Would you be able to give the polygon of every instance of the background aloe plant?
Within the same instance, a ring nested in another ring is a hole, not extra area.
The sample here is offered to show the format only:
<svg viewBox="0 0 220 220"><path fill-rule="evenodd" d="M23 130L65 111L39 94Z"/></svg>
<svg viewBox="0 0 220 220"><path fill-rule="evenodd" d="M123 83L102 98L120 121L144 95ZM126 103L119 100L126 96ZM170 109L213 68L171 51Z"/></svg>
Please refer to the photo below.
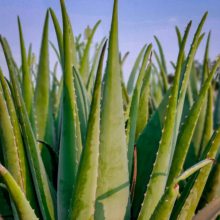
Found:
<svg viewBox="0 0 220 220"><path fill-rule="evenodd" d="M123 66L129 53L120 54L118 39L118 0L114 1L110 36L97 43L94 51L92 45L95 33L101 21L97 22L91 30L88 26L85 31L85 39L74 34L64 1L61 0L62 26L51 8L46 12L39 61L37 62L30 46L26 49L20 17L18 21L21 55L21 64L16 63L7 40L0 35L0 41L9 70L9 79L5 78L0 68L0 214L3 219L43 219L112 220L137 219L141 220L182 219L200 219L205 216L209 219L217 218L220 212L218 203L220 196L219 154L220 138L220 94L218 74L220 63L220 57L213 62L209 61L209 47L212 35L208 34L203 64L196 62L195 55L205 35L202 31L208 12L204 14L194 35L189 52L185 50L192 23L189 22L183 35L177 26L176 31L179 44L179 52L176 63L172 62L173 73L169 74L163 49L158 37L154 36L157 49L150 43L143 47L134 63L128 82L124 83ZM52 72L49 67L49 49L50 45L56 54L58 60ZM49 41L49 25L53 25L57 36L57 45ZM61 65L61 75L57 74L57 65ZM107 65L103 65L106 53Z"/></svg>

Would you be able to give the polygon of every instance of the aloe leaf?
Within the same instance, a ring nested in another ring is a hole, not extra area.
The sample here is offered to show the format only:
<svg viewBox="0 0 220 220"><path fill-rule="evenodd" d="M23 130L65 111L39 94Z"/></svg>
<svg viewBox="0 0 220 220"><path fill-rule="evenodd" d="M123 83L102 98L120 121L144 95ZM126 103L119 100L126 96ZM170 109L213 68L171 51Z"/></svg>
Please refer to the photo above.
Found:
<svg viewBox="0 0 220 220"><path fill-rule="evenodd" d="M167 70L165 57L164 54L161 43L160 42L159 40L155 35L154 38L158 47L160 56L160 60L162 64L163 69L165 73L166 74L167 74Z"/></svg>
<svg viewBox="0 0 220 220"><path fill-rule="evenodd" d="M92 66L88 79L86 87L88 94L91 100L91 98L93 91L94 83L95 79L95 75L97 72L98 65L100 58L101 52L103 48L104 44L106 40L106 38L103 38L96 51L93 62Z"/></svg>
<svg viewBox="0 0 220 220"><path fill-rule="evenodd" d="M154 55L158 64L160 71L161 76L163 84L163 89L164 93L167 91L169 86L167 77L166 73L164 69L157 53L155 52L157 51L154 51Z"/></svg>
<svg viewBox="0 0 220 220"><path fill-rule="evenodd" d="M175 127L176 113L178 94L180 77L181 73L181 68L184 52L184 50L189 31L190 29L191 23L189 23L186 29L177 61L177 65L173 85L170 94L166 114L164 120L164 124L162 132L162 136L159 145L158 151L149 183L147 189L143 204L138 219L141 220L143 219L146 220L150 218L152 214L163 194L165 189L170 164L172 148L172 140L173 136L172 134Z"/></svg>
<svg viewBox="0 0 220 220"><path fill-rule="evenodd" d="M141 68L136 84L132 97L129 114L129 118L127 128L127 133L128 153L128 164L129 174L131 178L132 167L133 161L133 155L135 140L136 129L138 114L138 109L140 96L141 90L142 85L146 67L151 51L152 48L152 44L150 44L147 48L145 52L141 67Z"/></svg>
<svg viewBox="0 0 220 220"><path fill-rule="evenodd" d="M19 18L18 16L18 21L20 40L21 53L22 63L22 92L24 99L25 104L27 109L28 115L30 115L32 106L33 96L32 82L31 77L30 70L26 53L25 45L23 36L21 23Z"/></svg>
<svg viewBox="0 0 220 220"><path fill-rule="evenodd" d="M82 155L79 166L79 170L77 176L76 184L72 200L71 209L69 215L69 219L91 219L94 214L95 210L94 203L95 205L96 193L97 182L98 170L98 163L99 147L100 139L99 141L100 127L100 107L101 93L102 73L102 69L106 45L105 43L102 51L97 73L92 102L88 125L88 129L87 134L85 147L82 152Z"/></svg>
<svg viewBox="0 0 220 220"><path fill-rule="evenodd" d="M58 179L58 190L57 194L58 212L58 219L66 219L68 215L68 211L70 207L71 198L74 188L78 166L82 148L81 136L80 129L79 120L77 112L77 106L75 92L74 82L72 70L73 60L71 44L72 44L72 34L68 16L65 9L64 1L61 0L61 4L63 21L63 32L64 54L64 65L63 86L62 111L62 121L60 147L59 156Z"/></svg>
<svg viewBox="0 0 220 220"><path fill-rule="evenodd" d="M100 140L100 146L99 165L96 198L96 202L95 219L125 219L129 198L129 179L128 166L127 153L126 138L124 126L123 102L121 90L119 56L118 41L118 0L115 0L109 41L109 45L106 71L103 98L101 110Z"/></svg>
<svg viewBox="0 0 220 220"><path fill-rule="evenodd" d="M168 101L169 93L169 89L168 92L163 99L161 103L149 119L147 124L143 131L140 135L137 141L137 171L136 184L134 193L134 197L132 203L132 218L136 219L138 215L142 203L144 198L144 194L146 190L149 179L153 168L153 164L155 160L158 149L158 145L162 134L161 132L163 124L163 119L165 115L165 111Z"/></svg>
<svg viewBox="0 0 220 220"><path fill-rule="evenodd" d="M175 202L179 192L179 187L178 183L183 180L184 180L196 172L200 169L206 166L211 163L213 163L213 160L209 159L205 159L187 170L183 173L174 181L172 185L167 188L164 194L153 213L151 217L152 220L169 219Z"/></svg>
<svg viewBox="0 0 220 220"><path fill-rule="evenodd" d="M8 66L11 81L13 88L13 94L16 110L18 112L19 120L19 124L21 125L22 133L23 138L25 142L25 147L32 176L40 208L44 219L55 219L54 207L50 191L46 173L40 154L36 141L34 134L32 129L21 93L18 81L15 72L11 54L10 49L4 38L0 37L0 39Z"/></svg>
<svg viewBox="0 0 220 220"><path fill-rule="evenodd" d="M86 136L87 126L89 114L90 102L87 92L82 79L81 77L75 68L73 69L74 79L74 83L76 95L77 105L79 118L81 131L82 143L84 147Z"/></svg>
<svg viewBox="0 0 220 220"><path fill-rule="evenodd" d="M142 132L147 123L149 116L149 106L150 88L150 83L151 69L151 65L150 63L146 71L145 76L143 80L143 84L142 86L140 98L138 110L138 114L136 132L136 140L137 140L139 136Z"/></svg>
<svg viewBox="0 0 220 220"><path fill-rule="evenodd" d="M203 136L200 148L200 154L198 155L201 155L204 149L212 135L213 131L213 89L211 85L207 96L207 102L206 111L204 128L203 132ZM209 48L211 32L210 31L208 37L207 41L206 50L204 60L204 72L208 72L209 70L209 60L208 62L209 56Z"/></svg>
<svg viewBox="0 0 220 220"><path fill-rule="evenodd" d="M63 69L63 49L64 51L63 46L63 36L62 31L57 18L55 12L54 13L53 9L49 8L51 9L49 9L50 13L54 26L55 30L58 43L58 44L60 55L62 66Z"/></svg>
<svg viewBox="0 0 220 220"><path fill-rule="evenodd" d="M209 165L201 169L197 175L191 180L191 184L187 186L183 193L183 195L178 202L178 206L174 213L174 216L178 216L178 219L190 219L192 218L194 214L200 199L205 186L212 167L212 164ZM218 151L220 139L220 127L219 129L215 131L206 147L202 157L213 158L215 158Z"/></svg>
<svg viewBox="0 0 220 220"><path fill-rule="evenodd" d="M25 196L23 192L19 186L11 175L6 168L4 168L0 163L0 175L1 175L14 202L19 218L19 219L23 220L30 219L34 219L32 220L38 219Z"/></svg>
<svg viewBox="0 0 220 220"><path fill-rule="evenodd" d="M2 105L1 106L5 109L2 109L1 114L3 118L0 123L2 126L3 132L1 132L1 141L3 146L7 146L4 152L6 159L6 166L9 170L23 191L33 207L36 208L36 205L34 188L32 187L32 183L30 171L28 167L28 162L26 156L19 124L14 104L9 89L0 68L0 83L4 92L1 96L1 101ZM3 122L7 122L4 126ZM3 100L3 95L5 100ZM6 127L8 129L6 132ZM12 139L12 135L14 138ZM5 116L2 115L5 114Z"/></svg>
<svg viewBox="0 0 220 220"><path fill-rule="evenodd" d="M209 109L207 109L207 103L208 105L207 99L208 101L208 95L206 95L206 99L203 105L204 105L201 111L199 118L199 122L196 127L195 133L193 138L193 142L196 152L197 155L201 154L201 152L203 148L206 143L202 143L203 141L203 136L206 128L205 127L205 123L207 122L206 117ZM208 58L209 58L208 56L210 40L210 32L207 39L207 40L205 52L203 64L202 71L202 78L201 82L204 83L208 75ZM210 99L209 101L211 101Z"/></svg>
<svg viewBox="0 0 220 220"><path fill-rule="evenodd" d="M192 220L208 220L217 219L217 218L220 214L220 198L219 198L215 200L214 200L208 204L207 205L206 207L199 211L197 215L194 216Z"/></svg>
<svg viewBox="0 0 220 220"><path fill-rule="evenodd" d="M47 125L49 118L50 92L50 80L49 59L48 37L48 32L49 12L47 12L46 16L45 21L42 40L41 48L37 78L35 91L34 98L34 109L36 133L37 139L45 141L51 145L53 145L53 141L52 140L48 140L46 136L47 134ZM43 145L39 145L41 151Z"/></svg>
<svg viewBox="0 0 220 220"><path fill-rule="evenodd" d="M161 220L161 219L165 220L169 220L170 218L171 212L173 208L175 202L179 192L179 185L177 184L169 186L167 189L166 189L164 194L161 199L153 213L150 219L151 220Z"/></svg>
<svg viewBox="0 0 220 220"><path fill-rule="evenodd" d="M213 77L217 69L220 64L220 59L218 59L216 63L212 69L210 74L209 75L202 88L199 96L197 100L194 104L191 110L182 127L179 135L177 141L176 147L174 153L172 164L170 170L168 181L167 185L171 184L174 178L176 178L180 173L183 167L183 164L185 160L186 156L194 130L195 129L197 120L198 120L201 109L205 100L206 94L210 86Z"/></svg>
<svg viewBox="0 0 220 220"><path fill-rule="evenodd" d="M205 13L201 20L201 21L199 24L195 34L193 40L190 50L187 57L186 63L183 70L182 75L181 87L180 88L178 101L177 112L174 134L173 142L173 146L172 155L173 155L176 144L177 138L183 112L184 103L188 86L190 77L190 75L194 59L198 46L199 45L201 41L200 36L201 31L207 16L207 13Z"/></svg>
<svg viewBox="0 0 220 220"><path fill-rule="evenodd" d="M34 96L33 112L34 114L34 124L36 135L37 140L43 141L47 143L51 146L54 146L54 135L53 122L51 122L52 118L51 106L50 89L50 81L49 58L48 34L49 18L49 11L47 11L43 31L41 47L39 63ZM52 167L50 155L48 151L43 144L39 143L38 146L42 155L43 160L48 174L51 179L52 177Z"/></svg>
<svg viewBox="0 0 220 220"><path fill-rule="evenodd" d="M135 62L129 77L127 85L127 90L129 95L131 95L132 94L135 83L136 76L140 63L146 49L146 44L141 50L139 53L137 58Z"/></svg>
<svg viewBox="0 0 220 220"><path fill-rule="evenodd" d="M27 62L28 62L29 69L31 69L32 61L32 54L33 56L32 51L32 44L30 44L28 50Z"/></svg>
<svg viewBox="0 0 220 220"><path fill-rule="evenodd" d="M181 47L182 38L180 30L178 26L176 26L175 29L177 36L179 48Z"/></svg>
<svg viewBox="0 0 220 220"><path fill-rule="evenodd" d="M80 69L80 73L82 77L83 81L85 84L85 86L88 80L89 74L90 69L89 71L89 55L90 49L94 35L98 27L101 22L100 19L95 25L91 32L91 34L89 36L86 46L84 50L83 56L81 62Z"/></svg>

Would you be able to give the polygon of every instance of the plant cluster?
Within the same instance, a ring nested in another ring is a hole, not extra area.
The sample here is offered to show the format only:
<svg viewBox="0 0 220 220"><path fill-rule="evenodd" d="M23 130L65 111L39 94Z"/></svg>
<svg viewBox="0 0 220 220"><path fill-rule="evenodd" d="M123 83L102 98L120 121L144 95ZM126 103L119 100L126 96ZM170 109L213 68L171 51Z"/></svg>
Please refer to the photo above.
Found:
<svg viewBox="0 0 220 220"><path fill-rule="evenodd" d="M207 14L203 16L195 33L188 53L185 49L192 22L189 22L183 34L176 28L179 45L179 52L176 62L172 62L173 74L169 76L162 47L158 38L154 37L159 53L154 50L152 44L146 45L142 48L135 62L126 86L123 77L123 65L128 54L120 56L118 41L118 0L114 4L110 34L107 42L106 37L96 45L93 58L90 57L93 38L100 21L92 29L86 28L84 41L81 36L74 37L69 17L63 0L61 0L62 20L62 29L53 10L48 8L44 24L39 61L37 63L30 46L27 54L20 20L18 17L21 57L21 65L16 63L7 40L1 35L0 40L9 71L9 80L5 78L0 68L0 213L3 219L11 219L32 220L36 219L57 220L127 220L131 219L146 220L164 220L173 219L184 220L217 218L220 211L220 159L218 152L220 141L220 91L216 75L220 64L220 57L211 63L209 57L210 33L208 34L203 63L198 66L195 60L195 54L205 35L202 30ZM57 75L57 64L51 72L49 66L49 46L55 50L62 72L61 79ZM50 16L57 36L58 50L54 43L49 43L49 34L48 29ZM107 53L107 61L104 67L105 53Z"/></svg>

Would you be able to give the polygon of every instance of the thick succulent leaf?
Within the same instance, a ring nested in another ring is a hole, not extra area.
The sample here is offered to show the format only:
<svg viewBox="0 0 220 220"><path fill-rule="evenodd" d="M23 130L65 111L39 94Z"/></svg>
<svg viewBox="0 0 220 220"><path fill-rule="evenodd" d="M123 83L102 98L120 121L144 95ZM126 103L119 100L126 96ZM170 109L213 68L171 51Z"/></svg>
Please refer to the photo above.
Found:
<svg viewBox="0 0 220 220"><path fill-rule="evenodd" d="M164 192L168 175L170 163L171 158L172 146L173 131L175 127L176 113L178 95L182 61L183 61L184 50L189 31L190 27L190 22L188 26L187 26L178 57L176 70L173 85L170 94L166 112L164 120L164 124L162 132L162 136L160 141L158 150L156 158L151 176L143 203L138 219L140 220L144 219L145 220L149 219L161 198Z"/></svg>
<svg viewBox="0 0 220 220"><path fill-rule="evenodd" d="M164 71L165 73L166 74L167 74L167 70L165 57L164 54L161 43L160 42L159 40L155 35L154 38L158 47L159 52L160 56L160 60Z"/></svg>
<svg viewBox="0 0 220 220"><path fill-rule="evenodd" d="M98 65L100 58L101 52L104 46L104 44L106 40L106 38L103 38L103 39L97 48L92 64L91 70L89 75L86 87L88 94L90 98L90 100L93 92L93 90L95 79L95 74L97 73Z"/></svg>
<svg viewBox="0 0 220 220"><path fill-rule="evenodd" d="M179 187L178 183L182 180L184 180L196 172L200 169L208 165L209 164L213 163L213 160L207 159L205 159L187 170L178 177L172 185L167 188L164 194L153 213L151 217L152 220L169 219L174 205L175 200L176 201L179 191Z"/></svg>
<svg viewBox="0 0 220 220"><path fill-rule="evenodd" d="M34 219L32 220L38 219L36 215L30 205L23 192L19 186L9 172L0 164L0 175L2 176L3 180L6 185L11 197L14 202L19 218L21 220Z"/></svg>
<svg viewBox="0 0 220 220"><path fill-rule="evenodd" d="M143 57L144 53L146 49L146 44L141 50L139 53L137 58L135 62L131 72L129 78L127 85L127 90L129 95L131 95L133 91L135 83L136 77L139 67L140 64Z"/></svg>
<svg viewBox="0 0 220 220"><path fill-rule="evenodd" d="M220 59L218 59L202 88L199 96L197 100L194 104L180 131L180 133L178 137L176 147L174 153L172 164L170 170L168 181L168 185L172 183L174 179L175 178L179 175L183 167L183 164L185 160L189 147L196 124L203 104L208 90L210 86L212 79L217 69L220 64Z"/></svg>
<svg viewBox="0 0 220 220"><path fill-rule="evenodd" d="M167 75L161 62L157 53L154 51L154 54L157 62L160 69L161 76L163 84L163 88L164 94L168 89L169 85L168 84L168 80Z"/></svg>
<svg viewBox="0 0 220 220"><path fill-rule="evenodd" d="M99 166L96 199L95 219L125 219L127 208L129 200L129 177L128 168L127 151L123 107L120 77L119 52L118 45L118 1L115 0L110 35L108 54L103 97L101 113L100 138L100 145Z"/></svg>
<svg viewBox="0 0 220 220"><path fill-rule="evenodd" d="M82 156L80 161L78 174L77 175L76 184L72 200L71 209L69 215L69 219L92 219L95 211L95 206L96 192L98 172L98 165L99 147L100 139L99 141L100 127L100 108L101 92L102 74L102 70L104 55L106 44L105 44L102 51L95 84L92 103L91 105L91 109L89 117L88 128L85 147L82 152Z"/></svg>
<svg viewBox="0 0 220 220"><path fill-rule="evenodd" d="M182 72L182 76L181 87L179 92L179 96L177 109L177 113L174 134L173 142L173 146L172 155L173 155L176 144L176 142L180 125L182 116L183 115L184 103L188 86L190 78L190 75L194 59L198 46L200 42L200 34L205 21L207 16L207 14L206 12L201 20L200 24L199 24L195 34L193 40L185 65Z"/></svg>
<svg viewBox="0 0 220 220"><path fill-rule="evenodd" d="M168 93L167 93L159 106L152 115L143 131L139 137L137 141L137 171L136 184L134 193L134 197L132 203L132 218L136 219L138 215L142 203L144 198L144 194L146 190L148 181L149 181L151 172L153 168L153 164L156 158L156 154L158 150L158 146L162 133L163 119L165 115L165 110L169 99L169 95L170 91L168 89Z"/></svg>
<svg viewBox="0 0 220 220"><path fill-rule="evenodd" d="M164 194L161 199L154 211L150 219L151 220L161 220L161 219L165 220L169 220L170 218L171 213L175 202L179 192L179 185L177 184L169 186L167 189L166 189Z"/></svg>
<svg viewBox="0 0 220 220"><path fill-rule="evenodd" d="M177 209L176 207L174 214L173 212L173 216L178 216L178 219L192 219L200 199L205 186L212 167L212 164L209 165L203 168L191 179L191 183L188 183L188 184L184 190L184 191L177 204ZM215 158L218 151L220 140L220 129L218 129L213 135L206 147L202 157L203 158L207 157L208 158Z"/></svg>
<svg viewBox="0 0 220 220"><path fill-rule="evenodd" d="M204 149L212 135L213 131L213 89L211 85L208 92L207 103L205 119L203 135L201 144L199 154L200 156L204 150Z"/></svg>
<svg viewBox="0 0 220 220"><path fill-rule="evenodd" d="M54 206L50 191L47 177L46 173L40 153L28 116L22 96L18 81L15 72L11 54L10 50L4 38L0 37L0 39L8 66L11 81L13 88L13 96L16 109L16 112L18 112L19 119L19 123L21 127L22 131L22 135L25 142L25 146L33 180L40 208L44 219L55 219Z"/></svg>
<svg viewBox="0 0 220 220"><path fill-rule="evenodd" d="M88 79L90 70L89 65L89 61L90 49L94 35L98 27L101 22L100 19L95 25L91 32L91 34L89 36L86 46L84 50L83 56L81 62L80 69L80 73L82 77L83 81L85 84L86 86Z"/></svg>
<svg viewBox="0 0 220 220"><path fill-rule="evenodd" d="M150 89L150 83L151 69L151 65L149 65L146 71L145 76L143 80L143 84L141 90L139 105L138 110L138 114L136 132L136 140L137 140L139 136L142 132L147 123L149 116L149 107Z"/></svg>
<svg viewBox="0 0 220 220"><path fill-rule="evenodd" d="M88 121L90 105L90 101L85 87L81 77L75 68L73 68L75 92L76 92L76 96L79 120L80 122L81 133L82 141L83 146L84 146L86 138L87 125Z"/></svg>
<svg viewBox="0 0 220 220"><path fill-rule="evenodd" d="M133 161L133 155L135 140L136 129L138 114L138 109L140 96L142 84L143 84L143 80L147 63L151 52L152 47L151 43L147 48L145 52L141 68L136 84L132 97L129 114L129 116L127 128L127 133L128 153L128 162L129 174L131 178L132 167Z"/></svg>
<svg viewBox="0 0 220 220"><path fill-rule="evenodd" d="M73 60L71 44L72 44L72 34L68 16L67 15L65 6L63 1L61 1L62 14L63 20L63 31L64 53L64 64L63 87L63 98L61 106L62 106L62 120L61 137L59 157L58 178L58 190L57 194L58 196L58 219L66 219L68 215L68 211L70 207L70 203L71 197L73 193L79 161L81 153L82 147L79 120L77 112L77 107L72 69Z"/></svg>
<svg viewBox="0 0 220 220"><path fill-rule="evenodd" d="M14 178L23 191L33 207L36 208L35 194L34 189L32 183L30 171L28 166L28 162L26 156L19 124L14 104L11 95L10 91L2 73L0 68L0 83L2 87L3 93L1 96L1 105L2 109L0 114L2 118L1 120L1 142L3 147L6 146L6 149L3 149L5 160L5 164L7 168L11 173Z"/></svg>
<svg viewBox="0 0 220 220"><path fill-rule="evenodd" d="M18 22L20 41L21 56L22 62L22 92L28 115L30 115L32 106L33 92L31 75L30 70L28 63L28 59L27 58L25 45L23 36L21 23L19 17L18 18Z"/></svg>
<svg viewBox="0 0 220 220"><path fill-rule="evenodd" d="M194 136L193 137L193 142L195 149L197 155L199 156L201 153L201 152L207 143L207 138L204 140L206 143L203 143L204 132L208 133L207 132L207 130L205 132L206 127L205 123L207 123L208 117L207 119L208 115L207 114L209 110L207 106L208 102L207 101L208 97L208 93L206 96L206 100L204 102L203 107L200 114L199 119L196 127ZM208 57L210 37L210 32L207 40L204 58L202 72L202 78L201 83L204 83L208 75L209 69L208 65L208 61L209 57ZM212 129L209 131L212 132ZM209 134L206 135L210 136ZM211 101L210 99L209 102ZM210 128L206 128L208 129Z"/></svg>
<svg viewBox="0 0 220 220"><path fill-rule="evenodd" d="M61 28L59 24L59 22L54 11L52 11L54 10L50 8L49 11L50 11L50 15L51 15L55 30L58 44L61 60L62 67L63 69L63 36Z"/></svg>
<svg viewBox="0 0 220 220"><path fill-rule="evenodd" d="M34 124L37 141L38 140L45 142L51 146L55 146L54 133L54 129L53 125L51 108L50 85L50 81L49 58L48 34L49 16L49 11L47 11L42 38L41 49L36 82L36 86L34 96L33 112L34 114ZM38 146L42 155L43 160L49 177L52 178L52 167L50 155L47 149L43 144L38 142Z"/></svg>
<svg viewBox="0 0 220 220"><path fill-rule="evenodd" d="M50 80L49 59L48 37L48 28L49 16L49 12L47 12L45 21L43 34L41 48L39 63L37 77L35 92L34 97L34 115L36 132L36 136L38 140L44 141L53 146L53 140L50 140L46 137L47 133L47 124L49 119L50 91ZM43 145L39 145L41 151Z"/></svg>

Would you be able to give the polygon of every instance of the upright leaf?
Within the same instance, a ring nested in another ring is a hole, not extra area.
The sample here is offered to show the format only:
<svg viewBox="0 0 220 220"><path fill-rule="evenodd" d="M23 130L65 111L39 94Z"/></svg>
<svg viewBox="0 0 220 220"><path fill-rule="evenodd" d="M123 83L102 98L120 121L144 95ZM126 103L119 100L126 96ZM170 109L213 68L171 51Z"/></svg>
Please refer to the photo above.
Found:
<svg viewBox="0 0 220 220"><path fill-rule="evenodd" d="M143 57L146 47L146 44L141 50L139 53L137 58L135 62L131 72L129 78L127 85L127 90L129 95L131 95L132 94L135 83L136 76L141 60Z"/></svg>
<svg viewBox="0 0 220 220"><path fill-rule="evenodd" d="M179 84L181 71L181 67L184 53L184 50L189 31L191 24L189 23L186 29L177 61L177 65L173 85L171 90L167 107L167 111L164 120L164 126L162 132L162 136L159 145L159 147L156 159L151 176L147 189L143 204L138 219L141 220L143 219L146 220L150 218L152 214L163 194L165 189L170 163L171 158L172 146L173 131L175 126L177 101L178 97Z"/></svg>
<svg viewBox="0 0 220 220"><path fill-rule="evenodd" d="M30 70L28 63L26 52L25 44L24 41L23 36L21 23L19 17L18 18L19 34L20 38L21 60L22 58L22 92L24 99L25 104L27 109L28 115L30 116L32 106L33 96L32 82Z"/></svg>
<svg viewBox="0 0 220 220"><path fill-rule="evenodd" d="M103 48L99 65L97 74L96 79L91 108L88 125L88 129L87 134L85 147L82 152L82 156L80 161L79 170L77 176L76 185L72 199L71 210L69 215L69 219L92 219L95 211L96 187L97 187L98 167L99 144L100 142L99 138L100 130L100 107L101 93L102 71L103 61L106 43Z"/></svg>
<svg viewBox="0 0 220 220"><path fill-rule="evenodd" d="M9 71L11 81L13 89L12 88L14 101L15 102L16 112L18 112L19 120L21 126L23 138L25 142L25 146L30 167L33 180L34 180L34 184L40 208L44 219L55 219L55 213L54 206L52 198L46 173L35 138L28 116L22 96L17 78L14 67L13 60L9 47L4 38L0 37L0 41L2 45L7 63Z"/></svg>
<svg viewBox="0 0 220 220"><path fill-rule="evenodd" d="M115 0L109 42L109 46L105 79L104 90L101 113L100 140L99 170L98 173L98 181L97 185L95 218L100 219L124 219L126 215L126 211L129 199L129 177L128 170L127 151L124 120L121 83L120 80L119 52L118 45L118 1Z"/></svg>
<svg viewBox="0 0 220 220"><path fill-rule="evenodd" d="M93 29L92 30L91 34L89 36L86 46L84 50L83 56L81 62L80 69L80 73L82 77L83 81L85 84L86 85L88 80L90 68L89 70L89 55L90 49L92 42L93 37L98 27L101 22L100 19L95 25Z"/></svg>
<svg viewBox="0 0 220 220"><path fill-rule="evenodd" d="M63 32L64 64L63 87L62 114L62 125L61 132L60 149L59 156L58 179L58 190L57 194L58 211L58 219L67 219L68 213L70 207L71 197L73 193L79 161L81 153L82 147L80 129L79 120L77 112L77 106L76 102L74 82L72 70L73 60L71 44L72 44L72 34L68 16L66 10L63 0L61 0L62 15L63 21Z"/></svg>

